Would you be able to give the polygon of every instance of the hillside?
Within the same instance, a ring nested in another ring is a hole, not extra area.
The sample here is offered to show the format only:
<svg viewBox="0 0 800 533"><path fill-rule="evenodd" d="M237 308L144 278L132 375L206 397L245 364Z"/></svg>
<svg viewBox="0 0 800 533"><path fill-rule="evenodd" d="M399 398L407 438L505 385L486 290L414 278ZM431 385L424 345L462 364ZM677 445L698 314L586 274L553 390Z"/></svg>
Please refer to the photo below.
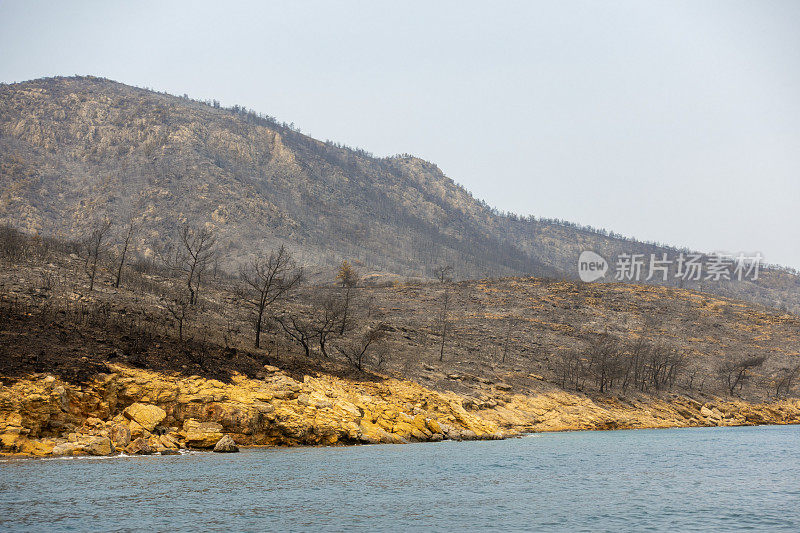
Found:
<svg viewBox="0 0 800 533"><path fill-rule="evenodd" d="M419 282L379 286L304 285L269 309L260 347L253 347L253 308L242 303L241 281L224 275L208 277L195 304L183 316L175 313L175 292L184 279L133 265L116 288L113 263L102 262L93 288L72 242L23 237L6 230L0 242L0 455L86 455L176 453L179 448L210 449L227 436L240 445L269 445L385 443L502 437L528 431L800 423L797 385L800 380L800 321L795 315L690 290L625 284L588 284L532 278L515 278L454 282ZM348 301L347 322L337 307ZM279 323L300 325L297 329L276 327ZM363 344L375 332L374 343Z"/></svg>
<svg viewBox="0 0 800 533"><path fill-rule="evenodd" d="M583 249L593 249L611 260L618 253L660 253L668 249L625 239L563 223L501 215L471 195L431 163L409 156L375 158L364 152L312 139L274 120L237 107L233 109L141 89L94 77L48 78L0 87L0 221L29 232L76 238L86 234L91 221L106 217L118 223L114 231L121 234L124 221L133 218L140 226L135 248L149 255L185 223L205 226L215 231L226 266L232 268L247 257L284 242L302 262L326 270L347 259L390 279L433 278L437 266L452 264L456 279L523 275L575 279L577 257ZM794 273L772 268L755 281L713 283L687 282L684 286L794 311L800 311L800 282Z"/></svg>
<svg viewBox="0 0 800 533"><path fill-rule="evenodd" d="M206 278L199 299L183 323L182 338L177 337L178 317L169 310L184 282L162 270L148 270L137 264L126 269L120 288L114 287L115 264L103 261L93 290L89 286L84 260L72 253L70 242L23 240L26 254L9 255L9 239L0 239L0 310L5 318L0 353L0 370L8 376L23 376L33 372L53 372L74 383L86 380L111 361L154 370L228 380L235 372L254 377L265 363L278 364L300 375L313 371L362 378L375 370L400 379L411 379L435 390L455 392L470 398L493 390L493 383L506 383L516 392L527 394L553 390L624 395L675 392L696 396L730 396L722 371L726 363L761 357L763 361L746 372L747 379L732 393L751 402L794 393L800 377L800 318L774 309L691 290L631 284L594 284L533 278L509 278L454 282L414 282L376 286L355 285L349 292L331 279L325 284L304 284L268 309L260 348L253 349L253 308L241 299L242 280L223 275ZM368 352L361 369L353 366L339 350L367 330L378 328L384 333ZM275 321L287 316L305 327L307 350ZM347 327L338 328L344 319L339 305L348 298ZM670 375L653 374L655 366L671 367ZM320 332L326 333L327 352L321 342ZM789 375L782 389L778 384Z"/></svg>

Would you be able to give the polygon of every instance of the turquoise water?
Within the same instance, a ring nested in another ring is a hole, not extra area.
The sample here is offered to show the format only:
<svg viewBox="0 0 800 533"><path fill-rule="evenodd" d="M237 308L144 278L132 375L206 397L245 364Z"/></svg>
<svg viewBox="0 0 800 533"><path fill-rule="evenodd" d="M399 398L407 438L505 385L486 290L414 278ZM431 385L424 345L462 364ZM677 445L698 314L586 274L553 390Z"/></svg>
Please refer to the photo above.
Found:
<svg viewBox="0 0 800 533"><path fill-rule="evenodd" d="M603 531L634 530L727 531L735 529L800 531L800 426L557 433L500 441L368 446L339 448L263 449L228 455L201 453L164 457L21 460L0 462L0 530L106 531L110 530L259 531L292 530L435 530L474 529Z"/></svg>

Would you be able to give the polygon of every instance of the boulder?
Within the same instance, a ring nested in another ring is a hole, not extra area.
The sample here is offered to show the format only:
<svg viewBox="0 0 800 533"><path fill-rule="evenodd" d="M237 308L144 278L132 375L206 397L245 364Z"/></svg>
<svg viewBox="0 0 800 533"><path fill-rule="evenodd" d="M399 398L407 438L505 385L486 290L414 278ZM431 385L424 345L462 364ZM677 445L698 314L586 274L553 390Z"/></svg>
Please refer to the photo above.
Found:
<svg viewBox="0 0 800 533"><path fill-rule="evenodd" d="M125 448L131 441L131 432L129 428L123 424L115 424L110 428L109 436L116 447Z"/></svg>
<svg viewBox="0 0 800 533"><path fill-rule="evenodd" d="M360 428L361 432L359 439L361 442L369 444L390 443L399 443L404 441L399 435L397 435L390 433L379 426L366 422L362 421Z"/></svg>
<svg viewBox="0 0 800 533"><path fill-rule="evenodd" d="M343 400L336 400L334 404L335 407L355 418L360 418L362 415L361 411L353 404L347 401Z"/></svg>
<svg viewBox="0 0 800 533"><path fill-rule="evenodd" d="M19 432L11 432L0 435L0 451L5 452L16 452L18 448L18 441L21 440Z"/></svg>
<svg viewBox="0 0 800 533"><path fill-rule="evenodd" d="M332 402L326 397L318 393L314 392L310 394L303 393L298 396L297 400L300 405L321 409L332 407Z"/></svg>
<svg viewBox="0 0 800 533"><path fill-rule="evenodd" d="M104 424L102 420L98 418L90 416L85 420L83 424L83 428L90 429L102 427Z"/></svg>
<svg viewBox="0 0 800 533"><path fill-rule="evenodd" d="M184 424L185 440L187 447L202 448L213 448L223 436L221 424L213 422L199 422L195 419L188 419Z"/></svg>
<svg viewBox="0 0 800 533"><path fill-rule="evenodd" d="M415 416L412 423L418 431L422 433L425 438L430 437L433 432L430 431L425 417L421 414Z"/></svg>
<svg viewBox="0 0 800 533"><path fill-rule="evenodd" d="M700 411L700 414L704 417L713 421L718 421L722 419L722 414L716 407L712 407L711 409L707 406L703 406Z"/></svg>
<svg viewBox="0 0 800 533"><path fill-rule="evenodd" d="M431 433L436 434L441 434L442 430L440 425L437 420L433 419L427 419L426 422L428 428Z"/></svg>
<svg viewBox="0 0 800 533"><path fill-rule="evenodd" d="M232 438L228 435L225 435L217 442L213 449L214 452L223 453L229 453L238 452L239 450Z"/></svg>
<svg viewBox="0 0 800 533"><path fill-rule="evenodd" d="M125 453L132 455L149 455L154 454L156 450L148 444L146 440L140 437L135 440L128 445L125 449Z"/></svg>
<svg viewBox="0 0 800 533"><path fill-rule="evenodd" d="M51 454L55 446L55 442L48 440L28 440L21 445L20 452L27 455L38 457L45 456Z"/></svg>
<svg viewBox="0 0 800 533"><path fill-rule="evenodd" d="M139 403L134 403L126 408L123 413L127 419L134 421L147 431L152 432L158 424L162 422L166 416L166 412L157 406Z"/></svg>
<svg viewBox="0 0 800 533"><path fill-rule="evenodd" d="M116 450L108 437L93 437L82 443L85 452L90 455L101 456L107 456Z"/></svg>
<svg viewBox="0 0 800 533"><path fill-rule="evenodd" d="M415 419L404 413L401 413L401 415L397 417L397 421L392 425L391 433L395 434L404 439L409 439L411 438L422 441L427 440L431 433L425 428L424 418L420 417L421 426L423 430L415 423Z"/></svg>
<svg viewBox="0 0 800 533"><path fill-rule="evenodd" d="M464 440L474 440L478 438L478 436L475 431L474 431L470 429L466 429L461 432L460 438Z"/></svg>
<svg viewBox="0 0 800 533"><path fill-rule="evenodd" d="M51 452L51 455L56 456L71 456L75 454L77 450L77 444L73 442L66 442L55 445Z"/></svg>
<svg viewBox="0 0 800 533"><path fill-rule="evenodd" d="M159 443L162 447L171 449L176 450L180 448L178 441L172 436L168 434L163 435L159 436Z"/></svg>

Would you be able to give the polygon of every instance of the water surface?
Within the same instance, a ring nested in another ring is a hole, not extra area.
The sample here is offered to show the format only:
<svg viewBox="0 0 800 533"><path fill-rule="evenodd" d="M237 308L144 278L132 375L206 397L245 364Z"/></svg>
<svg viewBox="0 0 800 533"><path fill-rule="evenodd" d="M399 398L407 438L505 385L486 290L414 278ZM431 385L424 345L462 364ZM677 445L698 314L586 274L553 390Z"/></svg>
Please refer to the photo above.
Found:
<svg viewBox="0 0 800 533"><path fill-rule="evenodd" d="M13 460L0 462L0 530L105 531L109 530L252 531L287 530L434 530L473 529L603 531L635 530L729 531L734 529L800 531L800 426L684 429L540 434L506 441L458 442L330 448L261 449L228 455L200 453L179 456L84 459Z"/></svg>

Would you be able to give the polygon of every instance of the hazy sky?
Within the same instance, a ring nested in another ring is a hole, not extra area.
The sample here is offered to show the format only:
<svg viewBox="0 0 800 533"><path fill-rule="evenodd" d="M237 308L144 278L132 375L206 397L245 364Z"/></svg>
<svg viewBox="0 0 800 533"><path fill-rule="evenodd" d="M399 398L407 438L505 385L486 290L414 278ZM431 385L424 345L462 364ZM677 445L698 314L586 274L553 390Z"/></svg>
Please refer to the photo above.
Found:
<svg viewBox="0 0 800 533"><path fill-rule="evenodd" d="M11 82L53 75L92 74L139 86L245 106L295 124L310 135L362 147L380 156L409 152L438 164L448 176L502 210L573 220L633 236L708 251L761 251L768 261L800 267L800 31L800 1L541 2L185 2L0 2L0 81Z"/></svg>

